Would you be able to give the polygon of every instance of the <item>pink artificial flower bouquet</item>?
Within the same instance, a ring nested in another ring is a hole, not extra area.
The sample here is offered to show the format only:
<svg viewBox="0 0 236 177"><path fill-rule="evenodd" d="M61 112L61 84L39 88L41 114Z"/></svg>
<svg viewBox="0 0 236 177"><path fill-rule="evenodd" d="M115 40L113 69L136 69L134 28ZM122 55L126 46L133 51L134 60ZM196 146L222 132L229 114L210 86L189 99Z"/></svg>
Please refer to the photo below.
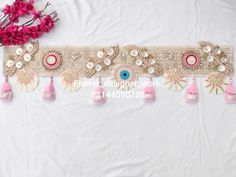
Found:
<svg viewBox="0 0 236 177"><path fill-rule="evenodd" d="M37 11L34 6L34 0L28 0L30 1L22 0L15 0L15 2L11 5L6 5L4 9L2 11L3 14L0 18L0 46L16 45L20 45L24 44L28 42L32 39L36 39L40 37L41 37L42 34L47 33L53 28L55 23L58 19L58 15L56 11L54 11L49 14L45 14L45 11L51 4L48 2L43 10ZM19 18L27 15L31 15L32 19L22 24L19 24Z"/></svg>

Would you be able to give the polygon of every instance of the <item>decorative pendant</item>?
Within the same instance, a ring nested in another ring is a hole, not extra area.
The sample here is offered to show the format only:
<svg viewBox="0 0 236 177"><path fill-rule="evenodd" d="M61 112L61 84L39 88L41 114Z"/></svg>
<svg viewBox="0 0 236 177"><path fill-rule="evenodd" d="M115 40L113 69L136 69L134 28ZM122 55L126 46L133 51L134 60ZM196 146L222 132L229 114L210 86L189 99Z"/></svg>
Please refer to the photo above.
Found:
<svg viewBox="0 0 236 177"><path fill-rule="evenodd" d="M218 72L214 72L210 74L209 74L206 80L205 81L206 88L208 88L210 93L217 94L215 95L223 94L226 86L228 84L226 84L224 75Z"/></svg>
<svg viewBox="0 0 236 177"><path fill-rule="evenodd" d="M195 70L193 69L197 69L201 63L201 60L198 54L194 51L188 51L184 53L182 59L182 63L185 68Z"/></svg>
<svg viewBox="0 0 236 177"><path fill-rule="evenodd" d="M80 72L78 71L73 70L69 69L65 71L61 74L60 78L61 82L61 83L64 89L65 90L70 92L74 92L80 89L80 84L81 86L80 81L81 81Z"/></svg>
<svg viewBox="0 0 236 177"><path fill-rule="evenodd" d="M119 64L115 66L113 71L114 73L114 79L116 82L117 87L122 90L129 90L129 89L134 87L136 83L137 78L135 68L134 69L131 65L125 64Z"/></svg>
<svg viewBox="0 0 236 177"><path fill-rule="evenodd" d="M23 69L23 70L18 71L16 75L16 82L19 88L23 91L27 92L32 91L38 86L39 80L38 75L35 71L28 69L27 70Z"/></svg>
<svg viewBox="0 0 236 177"><path fill-rule="evenodd" d="M148 84L144 89L144 99L146 103L150 103L154 102L156 98L155 94L155 90L153 85L152 78L150 78L150 80Z"/></svg>
<svg viewBox="0 0 236 177"><path fill-rule="evenodd" d="M39 47L37 42L26 45L14 46L7 46L4 48L3 69L4 76L12 77L16 76L19 87L25 91L30 91L36 88L38 81L38 75L44 77L56 76L61 75L60 80L64 89L73 92L78 90L82 84L81 77L108 77L112 76L115 85L122 90L127 90L136 86L138 77L159 77L164 76L165 80L165 84L171 91L181 91L186 85L186 78L190 76L193 77L209 76L206 80L206 86L211 93L220 94L224 92L226 84L224 79L233 75L233 53L232 46L228 46L224 45L220 46L207 42L201 42L199 46L174 46L170 47L156 46L150 46L142 47L134 45L122 46L115 46L99 47L95 46L79 47L63 47L57 46L43 47ZM194 79L192 84L188 88L185 96L188 103L196 103L199 98L197 87ZM56 96L52 77L51 81L44 90L44 99L49 100L54 100ZM145 102L151 102L155 100L155 88L149 85L143 89ZM11 98L11 89L6 81L6 85L2 90L2 98L7 100ZM102 95L103 90L101 82L97 88L98 98L94 98L94 102L102 102L106 100ZM233 83L230 83L227 88L225 98L234 99Z"/></svg>
<svg viewBox="0 0 236 177"><path fill-rule="evenodd" d="M50 77L50 83L46 85L45 89L44 87L43 99L47 101L55 101L56 97L55 90L53 82L53 77Z"/></svg>
<svg viewBox="0 0 236 177"><path fill-rule="evenodd" d="M45 69L49 71L53 71L59 69L62 65L63 61L63 57L62 57L61 53L55 51L51 51L49 52L43 57L42 64Z"/></svg>
<svg viewBox="0 0 236 177"><path fill-rule="evenodd" d="M1 87L0 98L2 101L6 101L7 102L11 101L13 96L12 89L8 81L8 77L6 77L5 81L2 85Z"/></svg>
<svg viewBox="0 0 236 177"><path fill-rule="evenodd" d="M199 98L197 85L196 84L196 80L194 77L192 83L187 89L186 96L185 95L186 102L191 104L195 104L197 103Z"/></svg>
<svg viewBox="0 0 236 177"><path fill-rule="evenodd" d="M236 89L234 85L233 84L233 80L231 76L229 79L229 84L227 86L226 90L224 94L225 102L231 104L236 104Z"/></svg>
<svg viewBox="0 0 236 177"><path fill-rule="evenodd" d="M104 90L102 86L101 78L99 78L98 83L98 85L95 91L95 94L93 96L93 100L95 104L104 104L106 102L106 98Z"/></svg>
<svg viewBox="0 0 236 177"><path fill-rule="evenodd" d="M183 90L186 85L186 78L185 78L183 73L182 72L182 71L177 68L173 68L175 69L171 69L167 70L164 74L164 77L166 81L165 84L169 89L169 90L174 91L179 91Z"/></svg>

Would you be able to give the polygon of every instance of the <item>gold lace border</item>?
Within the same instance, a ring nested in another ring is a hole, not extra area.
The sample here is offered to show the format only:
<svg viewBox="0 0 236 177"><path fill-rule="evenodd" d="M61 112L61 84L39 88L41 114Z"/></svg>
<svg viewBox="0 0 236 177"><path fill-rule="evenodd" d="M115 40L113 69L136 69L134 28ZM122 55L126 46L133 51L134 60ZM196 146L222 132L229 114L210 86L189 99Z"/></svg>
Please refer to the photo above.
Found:
<svg viewBox="0 0 236 177"><path fill-rule="evenodd" d="M15 76L21 69L29 69L37 72L39 76L60 76L65 71L69 69L78 71L81 77L104 76L113 76L115 66L124 64L133 68L137 76L149 76L158 77L163 75L166 71L174 68L181 72L185 76L190 76L194 77L207 75L213 72L217 72L221 73L225 76L229 76L233 74L233 50L232 46L221 46L215 45L209 42L200 42L198 46L194 47L188 46L162 47L156 46L151 46L143 47L134 45L122 46L117 45L106 47L69 47L39 46L38 41L22 46L4 47L3 75L8 76Z"/></svg>

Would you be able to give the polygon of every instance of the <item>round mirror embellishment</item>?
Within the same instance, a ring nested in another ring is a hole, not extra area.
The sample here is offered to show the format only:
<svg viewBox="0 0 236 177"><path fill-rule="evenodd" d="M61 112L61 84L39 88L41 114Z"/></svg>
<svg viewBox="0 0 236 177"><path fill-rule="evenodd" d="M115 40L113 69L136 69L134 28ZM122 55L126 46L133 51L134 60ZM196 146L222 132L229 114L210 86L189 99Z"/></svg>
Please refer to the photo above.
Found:
<svg viewBox="0 0 236 177"><path fill-rule="evenodd" d="M193 70L198 68L201 63L201 60L198 54L194 51L188 51L183 54L182 63L185 68L189 69L193 69Z"/></svg>
<svg viewBox="0 0 236 177"><path fill-rule="evenodd" d="M42 63L43 67L47 70L52 71L56 70L60 68L63 62L63 58L61 54L59 52L53 51L51 51L47 53L43 58Z"/></svg>

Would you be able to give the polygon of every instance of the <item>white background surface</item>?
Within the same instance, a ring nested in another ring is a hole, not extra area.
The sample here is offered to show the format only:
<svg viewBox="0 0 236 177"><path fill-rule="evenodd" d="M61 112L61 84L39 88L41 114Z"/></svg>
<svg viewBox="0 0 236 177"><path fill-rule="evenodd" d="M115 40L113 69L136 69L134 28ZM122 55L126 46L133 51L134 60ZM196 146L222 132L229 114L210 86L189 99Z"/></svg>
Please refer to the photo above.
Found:
<svg viewBox="0 0 236 177"><path fill-rule="evenodd" d="M153 105L145 104L142 99L109 99L107 104L103 106L94 106L90 98L90 94L95 88L82 89L75 93L67 93L63 91L57 78L55 82L57 93L57 99L55 103L45 103L42 99L42 90L49 79L41 78L39 87L32 93L24 93L18 90L15 84L15 80L11 79L15 98L12 103L0 103L0 177L139 177L236 177L236 106L224 104L223 96L210 95L203 85L202 79L198 81L200 96L200 103L196 105L186 105L183 98L185 92L175 93L169 92L163 85L163 79L157 79L162 84L157 90L157 100ZM53 0L54 7L60 14L60 20L55 29L40 40L41 45L110 45L114 44L161 45L196 45L199 40L207 40L219 44L232 44L236 48L236 0ZM1 0L0 5L1 9L9 0Z"/></svg>

